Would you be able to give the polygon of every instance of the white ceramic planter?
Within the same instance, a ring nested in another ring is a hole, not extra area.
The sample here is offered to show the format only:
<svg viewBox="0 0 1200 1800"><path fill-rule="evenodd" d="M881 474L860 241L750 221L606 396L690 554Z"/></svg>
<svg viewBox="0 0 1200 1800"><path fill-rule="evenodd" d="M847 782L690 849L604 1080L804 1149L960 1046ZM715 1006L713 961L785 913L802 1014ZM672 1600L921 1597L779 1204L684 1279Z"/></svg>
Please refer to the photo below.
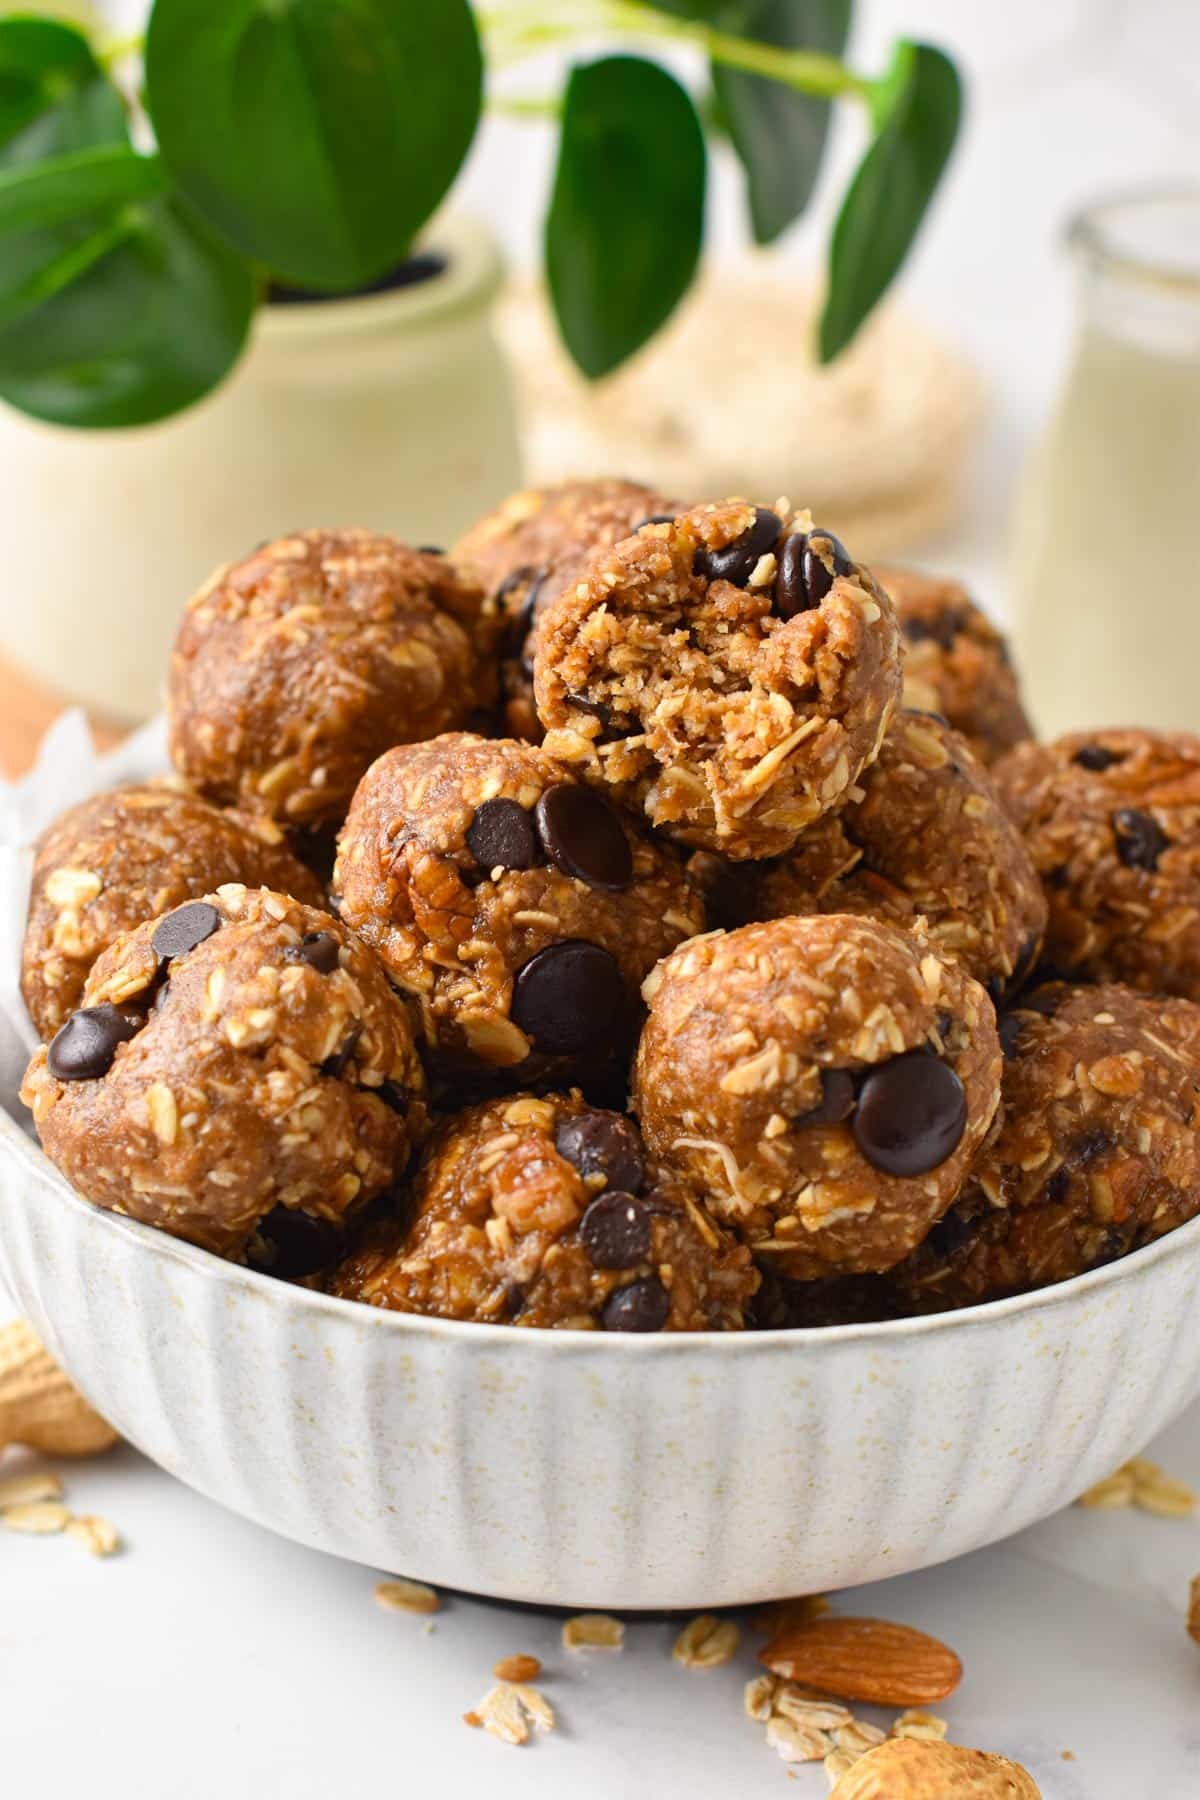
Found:
<svg viewBox="0 0 1200 1800"><path fill-rule="evenodd" d="M134 720L155 710L178 614L190 593L218 563L246 552L262 539L305 526L363 524L421 543L449 544L472 518L520 483L514 403L508 369L492 329L491 308L503 272L494 241L482 224L449 215L431 228L423 245L448 256L446 273L419 285L373 296L260 309L249 349L228 383L186 414L149 428L91 433L45 426L0 406L0 519L5 569L0 605L0 645L41 681L111 717Z"/></svg>

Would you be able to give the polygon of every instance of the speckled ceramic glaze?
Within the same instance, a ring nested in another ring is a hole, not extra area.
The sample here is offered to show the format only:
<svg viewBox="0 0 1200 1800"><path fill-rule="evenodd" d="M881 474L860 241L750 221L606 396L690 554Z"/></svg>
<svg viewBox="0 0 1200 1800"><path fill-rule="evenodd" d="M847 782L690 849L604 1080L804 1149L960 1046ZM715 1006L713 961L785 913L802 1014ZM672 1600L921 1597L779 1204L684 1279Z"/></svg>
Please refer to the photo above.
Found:
<svg viewBox="0 0 1200 1800"><path fill-rule="evenodd" d="M524 1601L615 1608L699 1608L866 1582L950 1558L1016 1531L1063 1505L1145 1443L1200 1390L1200 1220L1122 1262L1035 1295L938 1318L794 1333L635 1337L477 1326L392 1315L284 1285L92 1208L76 1196L9 1116L0 1113L0 1269L21 1306L90 1399L136 1447L196 1489L266 1526L323 1550L443 1585Z"/></svg>

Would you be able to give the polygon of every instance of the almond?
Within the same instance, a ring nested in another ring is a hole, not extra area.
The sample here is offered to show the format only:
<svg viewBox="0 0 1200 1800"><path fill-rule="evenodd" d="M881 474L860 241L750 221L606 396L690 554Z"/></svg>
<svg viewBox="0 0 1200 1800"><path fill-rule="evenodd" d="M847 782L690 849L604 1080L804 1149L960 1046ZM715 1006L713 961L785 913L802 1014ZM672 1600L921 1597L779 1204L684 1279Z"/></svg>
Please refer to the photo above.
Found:
<svg viewBox="0 0 1200 1800"><path fill-rule="evenodd" d="M962 1681L962 1664L953 1651L935 1639L910 1627L881 1620L830 1616L806 1620L782 1631L760 1653L759 1660L775 1674L836 1697L887 1706L921 1706L949 1695Z"/></svg>
<svg viewBox="0 0 1200 1800"><path fill-rule="evenodd" d="M910 1739L893 1739L859 1759L842 1775L829 1800L1041 1800L1040 1790L1026 1770L1002 1757L942 1742L927 1742Z"/></svg>

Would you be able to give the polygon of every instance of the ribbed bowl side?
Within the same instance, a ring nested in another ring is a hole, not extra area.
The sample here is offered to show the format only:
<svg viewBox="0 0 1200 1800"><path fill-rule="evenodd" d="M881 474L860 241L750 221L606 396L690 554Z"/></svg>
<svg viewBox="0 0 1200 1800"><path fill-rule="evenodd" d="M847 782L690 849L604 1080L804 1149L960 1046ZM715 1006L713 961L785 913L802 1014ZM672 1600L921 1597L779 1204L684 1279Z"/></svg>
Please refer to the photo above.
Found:
<svg viewBox="0 0 1200 1800"><path fill-rule="evenodd" d="M390 1317L266 1281L83 1206L7 1120L0 1118L0 1267L24 1311L91 1400L134 1445L191 1486L266 1526L333 1553L444 1585L538 1603L635 1609L726 1604L862 1582L943 1560L1015 1531L1064 1504L1152 1437L1200 1388L1200 1231L1190 1227L1106 1277L948 1320L755 1337L630 1339L461 1327Z"/></svg>

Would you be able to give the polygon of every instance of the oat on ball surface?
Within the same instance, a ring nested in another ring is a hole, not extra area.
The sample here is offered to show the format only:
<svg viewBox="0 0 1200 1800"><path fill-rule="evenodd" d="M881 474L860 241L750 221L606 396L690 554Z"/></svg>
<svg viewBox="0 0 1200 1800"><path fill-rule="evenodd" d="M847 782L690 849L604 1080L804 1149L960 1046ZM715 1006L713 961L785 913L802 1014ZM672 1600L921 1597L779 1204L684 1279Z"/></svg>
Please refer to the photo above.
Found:
<svg viewBox="0 0 1200 1800"><path fill-rule="evenodd" d="M1054 982L1035 990L1000 1022L1004 1055L1002 1126L978 1158L963 1197L916 1251L888 1280L913 1311L968 1305L1060 1281L1120 1257L1200 1213L1200 1008L1186 1001L1144 996L1116 983L1089 988Z"/></svg>
<svg viewBox="0 0 1200 1800"><path fill-rule="evenodd" d="M1002 799L1022 831L1050 901L1044 958L1055 973L1092 980L1116 980L1143 990L1200 999L1200 737L1143 730L1102 730L1067 735L1048 745L1021 745L995 769L995 779Z"/></svg>
<svg viewBox="0 0 1200 1800"><path fill-rule="evenodd" d="M886 1269L908 1254L953 1202L995 1114L999 1096L1000 1052L991 1003L980 985L917 938L883 923L842 914L757 923L683 945L644 984L650 1010L636 1059L633 1104L650 1151L708 1197L709 1206L782 1275L801 1279Z"/></svg>
<svg viewBox="0 0 1200 1800"><path fill-rule="evenodd" d="M372 767L358 790L340 841L333 886L339 913L380 955L392 978L417 1004L425 1042L436 1067L475 1073L506 1069L522 1080L625 1056L636 1030L640 983L660 956L705 927L702 904L671 847L652 841L633 820L533 745L450 733L431 742L391 750Z"/></svg>
<svg viewBox="0 0 1200 1800"><path fill-rule="evenodd" d="M811 827L788 854L774 863L745 866L745 917L764 919L816 912L842 912L878 918L908 929L923 917L929 942L941 954L956 958L997 1000L1028 977L1036 961L1046 920L1046 898L1020 834L1003 809L994 788L962 736L936 717L904 710L895 716L878 759L859 779L859 797Z"/></svg>
<svg viewBox="0 0 1200 1800"><path fill-rule="evenodd" d="M478 585L439 555L409 548L391 537L360 530L314 531L276 540L217 573L188 605L170 665L168 699L171 756L178 770L208 797L303 828L341 820L359 777L382 750L459 726L494 700L495 613Z"/></svg>
<svg viewBox="0 0 1200 1800"><path fill-rule="evenodd" d="M748 1251L712 1220L678 1182L649 1165L635 1124L622 1114L591 1108L576 1091L538 1098L525 1094L485 1103L443 1122L429 1143L405 1217L381 1221L326 1282L330 1292L385 1308L464 1320L633 1332L738 1328L759 1280Z"/></svg>
<svg viewBox="0 0 1200 1800"><path fill-rule="evenodd" d="M638 482L617 478L596 478L518 492L477 522L457 543L451 555L481 581L493 598L503 625L500 694L503 733L535 743L543 736L533 696L533 627L545 607L592 556L631 535L647 518L684 511L682 506Z"/></svg>
<svg viewBox="0 0 1200 1800"><path fill-rule="evenodd" d="M986 766L1032 734L1005 639L957 581L925 575L910 569L878 568L876 574L893 599L902 636L905 703L911 707L941 713L968 739L974 752Z"/></svg>
<svg viewBox="0 0 1200 1800"><path fill-rule="evenodd" d="M900 687L898 636L890 601L865 568L852 563L836 537L789 513L733 501L695 508L669 523L650 524L595 560L542 614L535 641L535 690L548 748L686 843L740 860L782 854L819 815L840 803L883 739Z"/></svg>
<svg viewBox="0 0 1200 1800"><path fill-rule="evenodd" d="M47 1154L83 1196L230 1258L246 1254L281 1273L302 1273L333 1257L343 1223L394 1181L424 1123L424 1082L407 1014L372 953L329 915L279 894L230 884L118 939L93 966L78 1010L30 1063L22 1089Z"/></svg>
<svg viewBox="0 0 1200 1800"><path fill-rule="evenodd" d="M318 881L289 851L280 830L271 821L244 818L165 785L134 785L99 795L71 807L45 832L37 845L22 962L21 991L38 1034L48 1040L80 1002L87 975L98 956L121 934L171 908L229 882L268 886L319 906L323 899Z"/></svg>

